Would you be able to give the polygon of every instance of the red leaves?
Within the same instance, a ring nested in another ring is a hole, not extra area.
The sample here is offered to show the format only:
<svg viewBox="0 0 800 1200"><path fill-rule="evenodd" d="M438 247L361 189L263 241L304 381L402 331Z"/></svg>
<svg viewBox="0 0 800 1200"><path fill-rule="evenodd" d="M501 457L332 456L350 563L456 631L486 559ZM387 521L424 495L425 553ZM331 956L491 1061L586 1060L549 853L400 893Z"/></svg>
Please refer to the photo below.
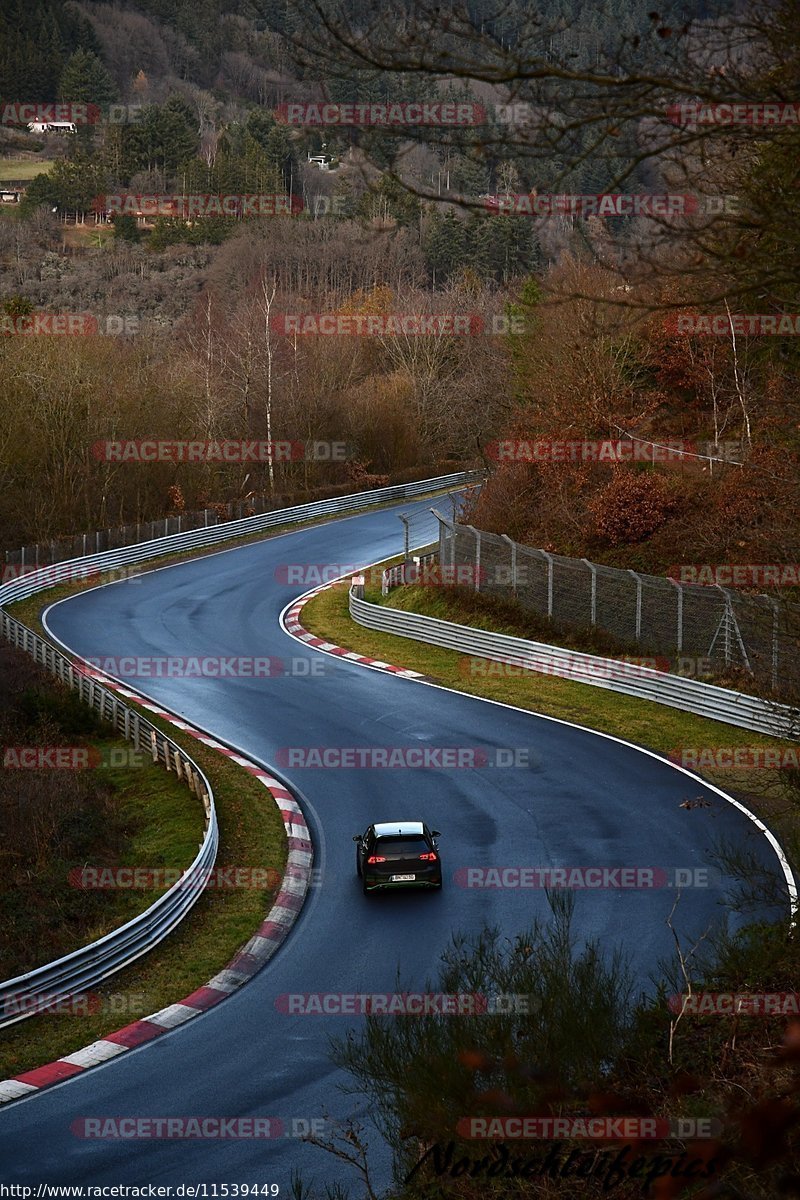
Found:
<svg viewBox="0 0 800 1200"><path fill-rule="evenodd" d="M594 521L596 535L609 545L635 544L650 536L664 523L675 507L675 500L662 476L647 472L619 469L614 471L611 481L592 498L588 506Z"/></svg>
<svg viewBox="0 0 800 1200"><path fill-rule="evenodd" d="M184 512L186 507L183 493L180 485L171 485L167 491L167 507L170 515L177 515Z"/></svg>

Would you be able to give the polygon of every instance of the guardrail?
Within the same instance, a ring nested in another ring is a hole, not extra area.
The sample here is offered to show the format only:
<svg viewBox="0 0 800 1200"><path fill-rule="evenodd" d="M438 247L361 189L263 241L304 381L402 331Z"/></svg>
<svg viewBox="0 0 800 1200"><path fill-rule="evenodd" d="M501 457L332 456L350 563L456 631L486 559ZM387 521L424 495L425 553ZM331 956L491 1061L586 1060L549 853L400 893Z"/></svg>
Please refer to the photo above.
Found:
<svg viewBox="0 0 800 1200"><path fill-rule="evenodd" d="M208 779L194 761L174 742L97 680L28 628L0 610L0 628L4 637L74 691L139 750L145 750L168 770L173 770L205 807L205 829L199 851L185 875L146 910L122 926L86 946L34 970L0 983L0 1028L10 1025L98 983L150 950L176 927L198 899L218 853L218 831L213 795Z"/></svg>
<svg viewBox="0 0 800 1200"><path fill-rule="evenodd" d="M387 595L392 588L417 581L425 567L434 563L437 558L437 552L435 551L422 555L413 555L410 561L397 564L389 568L384 569L382 573L381 585L382 595Z"/></svg>
<svg viewBox="0 0 800 1200"><path fill-rule="evenodd" d="M217 855L218 833L212 788L200 768L180 747L95 678L2 609L4 605L22 600L63 582L92 578L111 570L177 551L202 547L288 523L297 523L323 516L355 511L368 506L474 482L483 477L483 472L469 471L302 505L172 535L27 571L0 587L0 633L77 693L139 750L144 747L169 770L174 769L203 804L206 818L203 842L185 876L139 916L87 946L15 978L0 983L0 1028L10 1025L88 987L92 987L150 950L172 931L199 898Z"/></svg>
<svg viewBox="0 0 800 1200"><path fill-rule="evenodd" d="M208 527L187 531L145 541L134 545L68 560L21 573L19 577L0 587L0 606L23 599L46 587L54 586L61 582L84 578L176 551L200 548L266 530L276 525L297 523L325 516L349 513L372 505L406 499L430 492L467 485L485 478L483 471L467 471L445 476L403 484L272 511ZM37 579L45 579L45 583L37 584Z"/></svg>
<svg viewBox="0 0 800 1200"><path fill-rule="evenodd" d="M364 627L433 644L465 654L509 664L522 670L551 675L609 689L757 732L797 740L800 736L800 711L742 693L619 660L612 660L446 621L369 602L363 598L363 583L353 582L349 595L349 609L352 619Z"/></svg>

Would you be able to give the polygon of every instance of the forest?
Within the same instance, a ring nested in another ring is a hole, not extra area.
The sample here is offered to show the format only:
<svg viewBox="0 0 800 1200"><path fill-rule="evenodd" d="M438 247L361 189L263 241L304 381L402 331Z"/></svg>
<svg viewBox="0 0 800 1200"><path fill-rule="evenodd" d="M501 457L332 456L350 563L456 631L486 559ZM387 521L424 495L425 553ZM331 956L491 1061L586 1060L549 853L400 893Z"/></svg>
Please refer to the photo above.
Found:
<svg viewBox="0 0 800 1200"><path fill-rule="evenodd" d="M653 571L666 571L687 542L698 561L714 552L782 562L796 533L798 427L792 413L798 357L791 338L681 336L675 312L791 312L796 296L796 130L710 129L691 136L664 115L674 97L780 96L797 73L797 32L790 5L746 12L700 4L654 12L617 0L590 9L568 0L542 8L509 4L405 10L400 41L367 5L308 3L38 3L31 8L13 0L0 15L0 95L31 101L87 102L102 116L71 135L35 134L19 123L0 126L0 159L33 169L21 205L0 211L1 311L12 321L31 313L90 313L95 325L126 332L69 339L6 337L0 345L0 513L5 547L270 494L277 501L461 464L485 466L490 474L475 520L536 546ZM98 462L91 447L107 437L263 438L269 428L277 439L346 441L348 462L259 464L252 470L216 464ZM498 438L628 437L734 446L737 453L688 457L678 465L496 462L490 450ZM476 105L478 123L459 128L307 127L286 123L286 101L376 104L432 100ZM286 337L277 318L286 313L465 314L483 333L468 337ZM604 194L683 196L685 214L675 220L503 207L502 197ZM142 197L288 196L288 210L270 217L131 215ZM768 68L759 65L759 45L776 53ZM558 89L565 62L575 79ZM325 151L327 170L309 160Z"/></svg>

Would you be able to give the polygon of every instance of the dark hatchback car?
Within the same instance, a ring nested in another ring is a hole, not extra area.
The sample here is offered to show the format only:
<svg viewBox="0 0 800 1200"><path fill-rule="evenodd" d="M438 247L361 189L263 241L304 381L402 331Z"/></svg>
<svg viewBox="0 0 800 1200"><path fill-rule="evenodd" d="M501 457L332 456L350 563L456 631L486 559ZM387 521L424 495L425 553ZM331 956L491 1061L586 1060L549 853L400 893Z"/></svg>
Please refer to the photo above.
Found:
<svg viewBox="0 0 800 1200"><path fill-rule="evenodd" d="M429 829L423 822L403 821L374 823L363 834L353 836L356 843L356 867L365 895L377 890L410 887L440 889L442 885L441 863L435 839L440 836L438 831Z"/></svg>

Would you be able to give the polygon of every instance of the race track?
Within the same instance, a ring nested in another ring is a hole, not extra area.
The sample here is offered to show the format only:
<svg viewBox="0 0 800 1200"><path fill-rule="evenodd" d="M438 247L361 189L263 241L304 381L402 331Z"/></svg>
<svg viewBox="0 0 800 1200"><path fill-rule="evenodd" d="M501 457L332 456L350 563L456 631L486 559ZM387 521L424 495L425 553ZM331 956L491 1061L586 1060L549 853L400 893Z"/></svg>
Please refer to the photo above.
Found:
<svg viewBox="0 0 800 1200"><path fill-rule="evenodd" d="M295 1139L204 1141L91 1141L74 1136L71 1123L86 1116L271 1116L284 1121L354 1113L354 1099L339 1094L327 1056L327 1037L359 1023L357 1017L284 1014L277 997L298 992L377 992L394 990L398 963L405 983L419 987L436 974L438 959L453 930L474 930L491 923L512 934L547 909L542 889L467 889L453 881L455 871L470 866L628 866L691 870L708 865L708 853L721 838L750 849L782 880L778 859L751 821L715 793L669 765L624 744L570 726L326 657L304 647L279 628L279 613L305 587L285 584L287 563L370 563L399 551L398 511L412 512L419 530L431 502L426 500L325 524L197 559L75 596L47 612L51 634L82 656L277 656L291 661L289 675L267 678L127 680L139 690L281 773L295 790L312 829L321 884L313 888L294 931L264 971L227 1001L155 1042L0 1112L0 1176L4 1182L117 1183L277 1182L286 1197L292 1168L300 1168L308 1182L350 1178L334 1160ZM363 898L355 875L352 835L377 818L423 818L440 831L446 885L441 893ZM629 951L641 987L673 943L665 922L675 891L662 887L649 890L604 889L577 893L576 930ZM472 765L451 770L281 767L290 747L455 747L484 750L490 763L498 750L519 751L516 766ZM688 888L683 894L678 925L687 940L714 920L730 920L720 886ZM680 802L703 793L711 806L684 810ZM301 662L324 662L325 674L310 677ZM382 1184L388 1182L386 1155L376 1146Z"/></svg>

